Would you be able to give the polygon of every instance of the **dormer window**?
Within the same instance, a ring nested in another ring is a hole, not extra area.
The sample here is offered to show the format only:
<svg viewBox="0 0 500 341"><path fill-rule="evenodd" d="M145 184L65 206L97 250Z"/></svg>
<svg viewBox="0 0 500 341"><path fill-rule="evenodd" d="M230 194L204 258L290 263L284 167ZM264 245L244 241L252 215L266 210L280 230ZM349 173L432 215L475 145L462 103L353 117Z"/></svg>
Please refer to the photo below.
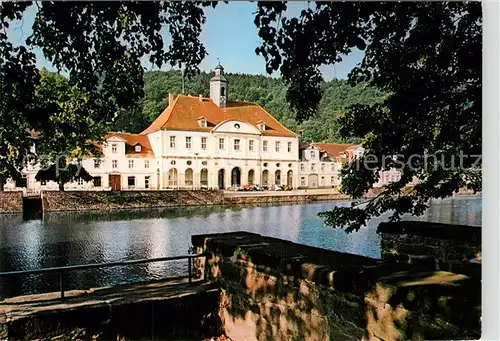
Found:
<svg viewBox="0 0 500 341"><path fill-rule="evenodd" d="M141 149L141 144L140 146L139 144L135 146L135 152L139 153L140 151L141 153L142 147Z"/></svg>
<svg viewBox="0 0 500 341"><path fill-rule="evenodd" d="M205 128L207 127L207 119L204 117L199 117L197 120L198 123L200 127Z"/></svg>
<svg viewBox="0 0 500 341"><path fill-rule="evenodd" d="M266 126L264 121L261 121L257 122L258 129L261 131L264 131L266 127Z"/></svg>

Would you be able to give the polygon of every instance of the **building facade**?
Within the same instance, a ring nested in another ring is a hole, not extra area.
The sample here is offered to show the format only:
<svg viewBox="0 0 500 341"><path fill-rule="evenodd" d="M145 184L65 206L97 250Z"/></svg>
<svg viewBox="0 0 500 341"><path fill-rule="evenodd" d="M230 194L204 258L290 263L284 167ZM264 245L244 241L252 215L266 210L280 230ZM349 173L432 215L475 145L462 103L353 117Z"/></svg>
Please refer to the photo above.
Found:
<svg viewBox="0 0 500 341"><path fill-rule="evenodd" d="M210 97L179 95L174 99L170 94L168 106L149 127L139 134L119 132L109 132L101 149L101 157L83 159L82 166L95 178L90 183L77 182L65 184L65 189L78 190L149 190L202 189L225 189L247 185L259 185L267 187L284 186L291 188L332 188L340 185L339 173L342 163L362 153L362 147L350 144L300 143L298 135L284 126L262 107L255 103L229 100L229 82L225 76L223 67L218 65L210 82ZM40 183L33 180L38 167L31 165L26 169L28 191L59 190L55 182ZM378 185L385 183L385 176Z"/></svg>
<svg viewBox="0 0 500 341"><path fill-rule="evenodd" d="M113 190L140 189L175 189L226 188L256 184L267 186L275 185L297 187L299 135L286 128L264 109L255 103L228 100L229 83L224 74L223 69L219 64L210 83L210 98L180 95L175 98L169 95L169 105L149 127L139 134L109 133L100 159L87 159L83 161L84 168L99 181L93 187L106 187Z"/></svg>

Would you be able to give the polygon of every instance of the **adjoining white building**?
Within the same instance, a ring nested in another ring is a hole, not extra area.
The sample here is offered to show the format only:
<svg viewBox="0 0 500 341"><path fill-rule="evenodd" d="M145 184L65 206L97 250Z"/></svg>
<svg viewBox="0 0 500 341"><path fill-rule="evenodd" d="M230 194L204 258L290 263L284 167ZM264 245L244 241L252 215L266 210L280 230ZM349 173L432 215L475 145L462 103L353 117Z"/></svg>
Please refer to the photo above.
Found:
<svg viewBox="0 0 500 341"><path fill-rule="evenodd" d="M300 142L300 149L299 172L299 188L330 188L340 186L340 171L343 162L350 160L361 153L363 149L359 146L354 144L309 143Z"/></svg>
<svg viewBox="0 0 500 341"><path fill-rule="evenodd" d="M87 158L82 161L83 166L94 178L93 182L67 183L64 189L81 190L144 190L179 189L226 189L230 187L256 184L262 186L283 185L293 188L337 187L340 183L339 174L341 163L363 152L360 146L348 144L305 143L299 144L299 135L288 129L257 103L228 100L230 82L225 78L223 66L218 65L215 69L215 75L210 81L210 98L199 96L178 95L175 99L169 94L169 105L148 128L139 134L108 132L99 158ZM39 183L33 180L38 167L32 165L26 170L28 191L59 190L55 182Z"/></svg>

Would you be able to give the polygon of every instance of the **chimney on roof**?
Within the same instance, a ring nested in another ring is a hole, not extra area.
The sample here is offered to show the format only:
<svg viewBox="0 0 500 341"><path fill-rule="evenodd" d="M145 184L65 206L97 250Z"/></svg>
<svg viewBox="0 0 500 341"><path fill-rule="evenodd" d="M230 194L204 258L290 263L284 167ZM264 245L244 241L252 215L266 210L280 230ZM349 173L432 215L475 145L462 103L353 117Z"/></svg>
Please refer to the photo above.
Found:
<svg viewBox="0 0 500 341"><path fill-rule="evenodd" d="M169 93L169 100L168 104L169 108L173 103L174 99L173 97L173 94Z"/></svg>
<svg viewBox="0 0 500 341"><path fill-rule="evenodd" d="M199 101L202 102L203 101L203 97L200 93L199 97Z"/></svg>

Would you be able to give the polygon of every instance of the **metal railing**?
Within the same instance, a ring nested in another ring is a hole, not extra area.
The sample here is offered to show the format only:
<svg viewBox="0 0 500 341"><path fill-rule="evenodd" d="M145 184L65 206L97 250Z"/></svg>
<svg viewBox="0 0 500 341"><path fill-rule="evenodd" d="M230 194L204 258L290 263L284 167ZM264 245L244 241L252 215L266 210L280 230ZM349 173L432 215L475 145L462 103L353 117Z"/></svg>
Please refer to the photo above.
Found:
<svg viewBox="0 0 500 341"><path fill-rule="evenodd" d="M91 269L124 266L149 263L171 261L187 259L188 261L188 283L192 283L192 260L198 258L207 256L203 253L198 254L187 255L144 259L120 261L105 263L95 263L79 265L75 265L56 267L45 268L29 270L19 271L0 272L0 278L12 276L53 273L58 273L59 275L60 298L64 300L64 273L79 270L86 270Z"/></svg>

